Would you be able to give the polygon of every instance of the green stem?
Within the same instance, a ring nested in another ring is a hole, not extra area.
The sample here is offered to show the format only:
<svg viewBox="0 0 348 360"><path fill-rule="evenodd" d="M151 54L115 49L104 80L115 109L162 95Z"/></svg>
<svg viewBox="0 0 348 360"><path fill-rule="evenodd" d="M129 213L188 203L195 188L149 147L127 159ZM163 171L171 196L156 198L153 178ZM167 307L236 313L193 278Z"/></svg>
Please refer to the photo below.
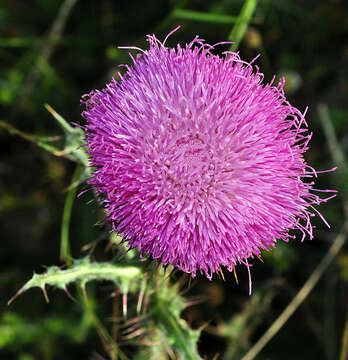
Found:
<svg viewBox="0 0 348 360"><path fill-rule="evenodd" d="M231 51L236 51L240 43L251 20L253 14L257 6L258 0L246 0L241 10L236 22L231 31L228 38L229 40L235 43L230 47Z"/></svg>
<svg viewBox="0 0 348 360"><path fill-rule="evenodd" d="M177 19L181 19L195 21L203 22L229 24L234 23L237 21L237 17L229 15L216 14L212 13L208 13L183 9L175 9L171 14L173 18Z"/></svg>
<svg viewBox="0 0 348 360"><path fill-rule="evenodd" d="M188 338L184 336L184 333L177 319L170 311L167 306L162 303L160 299L158 299L158 302L155 307L154 311L159 319L159 320L165 327L170 334L175 340L175 346L177 350L181 353L185 360L201 360L201 358L198 354L196 350L191 348L188 342Z"/></svg>
<svg viewBox="0 0 348 360"><path fill-rule="evenodd" d="M76 193L78 186L74 186L70 188L66 197L62 218L61 233L60 259L65 261L69 267L72 265L72 260L69 241L69 228L70 222L73 203L76 196ZM71 183L74 184L78 181L81 175L83 168L81 165L77 165L73 175Z"/></svg>

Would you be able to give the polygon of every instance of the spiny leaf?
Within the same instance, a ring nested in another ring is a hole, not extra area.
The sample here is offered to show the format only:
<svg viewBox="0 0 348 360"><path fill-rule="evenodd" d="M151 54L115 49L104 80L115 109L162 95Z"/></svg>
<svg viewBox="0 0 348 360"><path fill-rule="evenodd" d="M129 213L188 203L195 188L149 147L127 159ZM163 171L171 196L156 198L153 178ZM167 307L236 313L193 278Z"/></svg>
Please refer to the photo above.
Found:
<svg viewBox="0 0 348 360"><path fill-rule="evenodd" d="M89 166L88 156L82 147L84 144L84 133L82 129L77 127L73 127L47 104L45 104L46 109L48 110L61 126L65 134L65 149L60 149L52 143L60 139L60 137L42 137L26 133L16 128L7 122L0 120L0 127L4 128L10 133L19 136L24 139L35 144L58 157L64 157L68 159L82 164L85 168L81 175L77 185L81 183L90 177L91 168Z"/></svg>
<svg viewBox="0 0 348 360"><path fill-rule="evenodd" d="M34 274L32 278L18 291L16 295L11 298L8 303L9 304L18 296L24 292L34 287L37 287L41 288L48 302L48 298L45 289L46 285L51 285L60 289L65 290L70 283L77 283L81 286L84 287L87 282L94 280L108 280L113 282L118 286L119 286L122 292L133 292L137 291L140 284L141 274L142 270L140 266L125 264L115 264L103 262L91 262L88 257L84 259L76 260L73 263L71 268L63 270L56 266L49 267L44 274Z"/></svg>
<svg viewBox="0 0 348 360"><path fill-rule="evenodd" d="M77 127L73 127L59 114L49 105L45 103L45 107L51 114L56 120L61 127L65 134L66 143L64 149L60 152L60 156L63 156L78 162L87 167L89 166L88 157L86 153L81 146L85 145L84 144L84 132L81 128Z"/></svg>
<svg viewBox="0 0 348 360"><path fill-rule="evenodd" d="M186 322L180 318L180 314L185 307L184 299L179 295L177 285L169 285L169 281L162 281L161 290L154 293L155 300L153 305L152 316L156 323L158 328L163 334L162 336L166 338L173 349L180 353L183 359L190 360L200 360L201 358L197 349L197 342L200 335L200 331L190 329Z"/></svg>
<svg viewBox="0 0 348 360"><path fill-rule="evenodd" d="M34 143L38 146L43 148L47 151L52 153L52 154L56 155L61 151L53 145L52 144L53 141L59 140L59 138L55 137L48 137L50 138L38 136L26 133L16 128L10 124L4 121L0 120L0 127L4 128L5 129L11 134L19 136L24 139L30 142Z"/></svg>

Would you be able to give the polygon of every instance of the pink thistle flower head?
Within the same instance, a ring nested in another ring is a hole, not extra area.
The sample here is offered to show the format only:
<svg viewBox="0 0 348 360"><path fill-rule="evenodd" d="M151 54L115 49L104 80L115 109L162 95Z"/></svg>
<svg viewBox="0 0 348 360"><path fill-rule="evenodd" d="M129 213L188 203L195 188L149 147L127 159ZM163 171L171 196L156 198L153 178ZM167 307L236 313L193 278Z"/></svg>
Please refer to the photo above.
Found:
<svg viewBox="0 0 348 360"><path fill-rule="evenodd" d="M140 253L174 266L195 277L197 270L210 278L224 266L230 271L240 262L249 268L248 258L260 255L261 248L267 250L273 247L278 239L289 241L289 229L299 229L305 237L313 238L311 217L320 213L313 207L325 200L314 194L313 182L307 180L318 175L315 170L306 164L303 155L307 149L311 135L308 131L304 113L289 104L283 92L283 80L276 86L271 83L263 85L263 75L257 67L240 59L238 53L227 51L221 57L211 54L213 47L197 37L184 47L168 48L153 35L148 35L149 49L140 51L119 82L113 79L103 90L96 90L83 97L86 141L90 162L95 169L89 182L97 191L115 230L122 234L130 247L137 247Z"/></svg>

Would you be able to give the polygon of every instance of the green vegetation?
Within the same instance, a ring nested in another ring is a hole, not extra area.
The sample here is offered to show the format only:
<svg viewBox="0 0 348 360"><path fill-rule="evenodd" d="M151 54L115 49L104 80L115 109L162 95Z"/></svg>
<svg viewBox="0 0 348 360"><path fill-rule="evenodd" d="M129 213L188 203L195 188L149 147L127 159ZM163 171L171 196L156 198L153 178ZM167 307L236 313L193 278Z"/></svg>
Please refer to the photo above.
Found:
<svg viewBox="0 0 348 360"><path fill-rule="evenodd" d="M0 145L0 228L2 241L0 283L0 358L25 360L84 359L221 359L225 360L278 359L303 359L344 360L348 350L348 319L346 299L348 276L348 251L346 246L348 202L348 170L345 157L348 146L347 72L348 3L344 1L286 0L147 1L37 0L33 1L5 0L0 6ZM93 191L84 192L90 171L83 146L84 130L72 124L82 123L80 101L81 95L101 86L123 69L117 65L129 63L128 54L116 46L136 45L146 49L145 34L154 33L161 39L180 23L182 29L168 39L168 44L186 43L197 34L211 43L234 41L231 49L239 51L248 62L261 53L257 62L267 81L284 76L287 81L285 89L291 103L302 110L308 105L307 121L314 134L307 157L317 170L326 170L338 164L338 171L320 176L320 188L339 188L339 196L320 208L331 226L330 232L316 219L315 240L302 243L297 239L262 254L262 262L255 258L252 268L253 295L248 297L248 277L245 267L236 268L236 274L224 272L221 279L215 278L212 282L200 277L192 281L178 271L166 270L140 259L136 250L127 251L120 236L103 223L105 213L95 202Z"/></svg>

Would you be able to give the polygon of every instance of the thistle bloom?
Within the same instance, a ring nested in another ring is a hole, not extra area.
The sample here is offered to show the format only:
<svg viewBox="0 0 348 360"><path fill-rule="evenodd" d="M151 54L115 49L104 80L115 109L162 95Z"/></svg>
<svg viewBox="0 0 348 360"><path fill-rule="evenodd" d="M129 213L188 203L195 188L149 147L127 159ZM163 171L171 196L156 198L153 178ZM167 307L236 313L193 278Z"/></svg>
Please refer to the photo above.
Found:
<svg viewBox="0 0 348 360"><path fill-rule="evenodd" d="M267 250L273 247L278 239L289 241L289 229L298 229L305 236L313 237L311 217L319 213L313 206L332 198L322 199L314 193L313 182L307 179L318 176L315 170L306 164L303 155L307 149L311 135L308 131L304 113L289 104L283 92L283 80L276 86L271 83L263 85L263 75L257 67L240 59L238 53L227 51L221 57L211 54L213 47L197 37L184 47L168 48L153 35L148 35L149 50L141 50L118 82L114 79L101 91L96 90L83 97L86 138L86 144L91 164L95 169L89 182L97 191L115 230L122 233L130 248L137 247L140 253L174 266L195 277L197 270L210 278L225 265L230 272L238 262L249 267L248 258L260 255L261 248Z"/></svg>

